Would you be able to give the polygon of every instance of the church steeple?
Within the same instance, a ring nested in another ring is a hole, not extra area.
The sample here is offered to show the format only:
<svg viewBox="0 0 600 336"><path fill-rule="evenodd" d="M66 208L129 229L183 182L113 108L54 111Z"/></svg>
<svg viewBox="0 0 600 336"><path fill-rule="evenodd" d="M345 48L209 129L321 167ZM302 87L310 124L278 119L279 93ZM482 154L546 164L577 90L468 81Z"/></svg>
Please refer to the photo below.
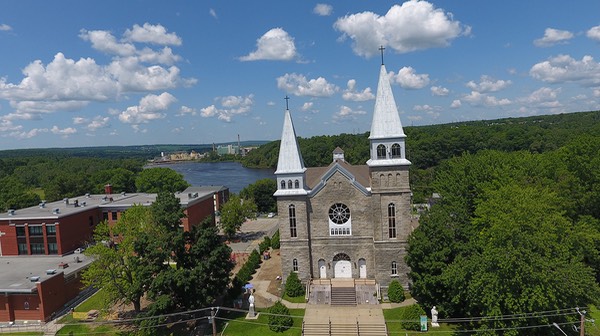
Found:
<svg viewBox="0 0 600 336"><path fill-rule="evenodd" d="M372 166L411 165L405 156L405 136L396 105L387 71L383 62L383 55L380 70L379 79L370 135L369 138L371 150L370 160L367 161L367 165Z"/></svg>
<svg viewBox="0 0 600 336"><path fill-rule="evenodd" d="M304 195L307 193L305 189L305 173L306 169L303 160L298 143L290 112L287 106L288 97L286 95L286 106L277 167L275 174L277 177L278 189L274 196L291 195Z"/></svg>

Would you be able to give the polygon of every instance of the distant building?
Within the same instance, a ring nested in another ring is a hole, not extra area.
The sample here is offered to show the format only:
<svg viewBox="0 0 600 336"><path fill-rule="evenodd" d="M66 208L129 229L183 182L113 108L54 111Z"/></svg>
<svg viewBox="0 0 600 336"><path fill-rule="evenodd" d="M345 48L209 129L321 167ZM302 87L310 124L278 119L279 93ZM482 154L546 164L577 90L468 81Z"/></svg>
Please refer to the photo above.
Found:
<svg viewBox="0 0 600 336"><path fill-rule="evenodd" d="M240 146L231 144L227 145L221 145L217 146L217 154L220 155L236 155L240 154Z"/></svg>

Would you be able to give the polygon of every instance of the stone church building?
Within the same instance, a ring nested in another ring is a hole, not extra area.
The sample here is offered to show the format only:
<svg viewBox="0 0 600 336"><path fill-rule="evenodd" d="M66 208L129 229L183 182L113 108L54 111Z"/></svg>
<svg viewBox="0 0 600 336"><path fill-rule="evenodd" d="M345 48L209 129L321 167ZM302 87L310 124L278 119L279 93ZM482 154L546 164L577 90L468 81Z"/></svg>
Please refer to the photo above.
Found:
<svg viewBox="0 0 600 336"><path fill-rule="evenodd" d="M282 272L284 281L291 272L296 272L303 282L313 281L317 279L361 279L374 280L383 290L395 279L408 288L408 268L404 260L408 237L417 224L411 220L411 191L409 185L409 162L405 155L405 136L385 66L381 66L369 140L370 144L370 158L365 165L351 165L344 160L343 150L338 148L333 152L331 165L324 167L305 167L299 147L289 108L285 112L276 176L278 189L275 193L277 200L281 244Z"/></svg>

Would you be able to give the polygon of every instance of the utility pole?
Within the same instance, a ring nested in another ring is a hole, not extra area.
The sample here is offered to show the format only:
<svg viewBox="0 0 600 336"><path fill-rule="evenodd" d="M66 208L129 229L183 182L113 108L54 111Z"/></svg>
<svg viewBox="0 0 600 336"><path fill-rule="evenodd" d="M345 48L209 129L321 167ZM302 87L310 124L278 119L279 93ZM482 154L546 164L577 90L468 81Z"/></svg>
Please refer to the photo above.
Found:
<svg viewBox="0 0 600 336"><path fill-rule="evenodd" d="M213 336L217 336L216 326L215 315L214 307L212 308L211 309L211 320L212 324Z"/></svg>
<svg viewBox="0 0 600 336"><path fill-rule="evenodd" d="M580 313L580 336L585 336L584 328L585 322L585 310L582 315L582 313Z"/></svg>

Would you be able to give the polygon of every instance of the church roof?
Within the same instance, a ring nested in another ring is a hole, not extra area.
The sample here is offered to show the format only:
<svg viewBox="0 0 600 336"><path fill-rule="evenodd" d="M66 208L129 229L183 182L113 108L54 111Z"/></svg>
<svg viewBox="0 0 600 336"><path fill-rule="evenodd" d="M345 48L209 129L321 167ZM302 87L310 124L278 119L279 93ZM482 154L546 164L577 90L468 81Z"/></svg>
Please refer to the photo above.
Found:
<svg viewBox="0 0 600 336"><path fill-rule="evenodd" d="M277 169L275 174L287 174L302 173L306 170L299 147L289 109L286 109L285 113L278 160Z"/></svg>
<svg viewBox="0 0 600 336"><path fill-rule="evenodd" d="M370 188L370 178L369 167L366 165L358 165L354 166L342 160L336 160L326 167L313 167L307 168L306 175L306 181L308 188L313 189L321 182L326 173L330 171L335 165L339 165L342 168L349 172L355 178L356 182L366 188Z"/></svg>
<svg viewBox="0 0 600 336"><path fill-rule="evenodd" d="M333 154L343 154L344 152L339 146L335 148L333 152Z"/></svg>
<svg viewBox="0 0 600 336"><path fill-rule="evenodd" d="M374 112L369 139L390 138L401 138L405 137L396 105L388 75L385 67L382 63L381 67L374 110Z"/></svg>

